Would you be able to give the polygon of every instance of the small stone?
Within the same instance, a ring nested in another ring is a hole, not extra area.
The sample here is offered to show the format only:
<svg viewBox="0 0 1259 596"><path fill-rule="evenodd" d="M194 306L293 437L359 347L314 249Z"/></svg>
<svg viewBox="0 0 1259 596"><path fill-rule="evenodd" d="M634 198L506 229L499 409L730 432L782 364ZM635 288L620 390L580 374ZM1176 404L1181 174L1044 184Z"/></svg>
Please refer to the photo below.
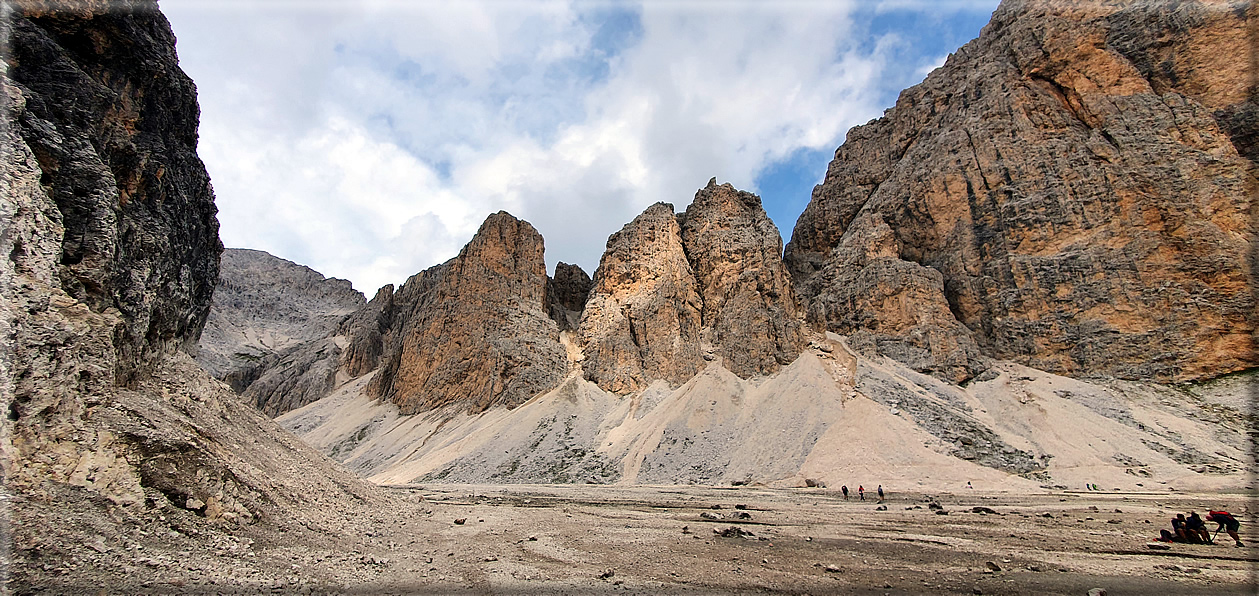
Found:
<svg viewBox="0 0 1259 596"><path fill-rule="evenodd" d="M1154 550L1169 550L1171 549L1170 545L1165 544L1161 543L1148 543L1147 548Z"/></svg>
<svg viewBox="0 0 1259 596"><path fill-rule="evenodd" d="M1088 591L1087 596L1107 596L1107 591L1103 588L1093 588Z"/></svg>
<svg viewBox="0 0 1259 596"><path fill-rule="evenodd" d="M468 519L464 518L459 518L454 520L454 524L457 525L464 525Z"/></svg>
<svg viewBox="0 0 1259 596"><path fill-rule="evenodd" d="M940 515L947 515L950 513L946 510L941 509L936 511L935 510L935 514Z"/></svg>
<svg viewBox="0 0 1259 596"><path fill-rule="evenodd" d="M1115 519L1111 519L1106 522L1109 524L1121 524L1123 520Z"/></svg>
<svg viewBox="0 0 1259 596"><path fill-rule="evenodd" d="M994 561L989 561L985 563L986 568L994 572L1001 571L1001 567Z"/></svg>
<svg viewBox="0 0 1259 596"><path fill-rule="evenodd" d="M887 511L887 506L885 505L880 505L875 508L876 511Z"/></svg>
<svg viewBox="0 0 1259 596"><path fill-rule="evenodd" d="M609 569L604 572L597 577L600 579L606 580L615 576L615 572L613 569Z"/></svg>
<svg viewBox="0 0 1259 596"><path fill-rule="evenodd" d="M825 571L831 573L841 573L842 569L835 565L831 564L825 567Z"/></svg>

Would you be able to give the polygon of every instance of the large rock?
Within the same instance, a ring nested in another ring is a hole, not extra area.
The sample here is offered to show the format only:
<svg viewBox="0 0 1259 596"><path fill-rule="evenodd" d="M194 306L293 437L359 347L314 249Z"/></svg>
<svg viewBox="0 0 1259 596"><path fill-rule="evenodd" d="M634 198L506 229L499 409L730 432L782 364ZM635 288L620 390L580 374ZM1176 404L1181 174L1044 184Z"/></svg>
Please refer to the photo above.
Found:
<svg viewBox="0 0 1259 596"><path fill-rule="evenodd" d="M699 192L684 214L674 215L672 204L656 203L608 240L578 332L585 376L605 390L621 394L638 390L657 379L676 386L696 375L705 360L720 357L724 366L741 377L770 374L796 358L804 344L789 278L781 260L781 238L755 195L737 190L729 184L717 185L715 179Z"/></svg>
<svg viewBox="0 0 1259 596"><path fill-rule="evenodd" d="M53 204L43 212L60 230L55 274L65 292L95 313L119 319L112 351L116 357L107 376L131 383L148 360L180 347L193 347L208 313L222 249L209 177L196 153L198 107L193 82L175 66L174 36L150 3L124 2L91 18L65 18L43 3L19 2L16 9L25 16L9 24L10 43L6 58L12 87L7 115L38 168L38 187L29 190L46 195ZM20 258L31 246L19 239L13 253Z"/></svg>
<svg viewBox="0 0 1259 596"><path fill-rule="evenodd" d="M550 316L555 320L562 330L572 330L576 329L589 294L593 286L593 282L588 274L577 265L559 262L556 267L554 276L548 285L548 299Z"/></svg>
<svg viewBox="0 0 1259 596"><path fill-rule="evenodd" d="M220 251L213 199L204 168L196 156L197 109L193 84L177 67L173 33L153 2L74 3L8 3L0 34L10 42L0 69L0 95L5 121L0 130L0 274L0 390L8 418L0 430L0 457L12 529L5 538L13 549L5 584L18 592L80 592L101 581L93 569L120 569L111 547L79 550L95 536L127 536L133 548L160 549L174 536L198 560L221 548L228 532L251 527L261 542L286 531L289 539L313 525L388 500L242 403L227 386L209 377L181 348L194 348L216 284ZM74 558L74 565L55 567L48 562ZM313 494L323 505L309 507Z"/></svg>
<svg viewBox="0 0 1259 596"><path fill-rule="evenodd" d="M371 387L375 395L394 401L405 414L455 406L476 413L495 406L513 407L557 385L568 371L567 354L559 342L559 328L547 313L548 280L543 257L543 238L532 226L502 211L490 216L456 258L409 279L391 300L395 330L383 333L392 336L380 357L382 367ZM364 337L357 333L351 344L370 348L372 332L369 323ZM371 314L384 309L373 299ZM358 351L351 358L362 358Z"/></svg>
<svg viewBox="0 0 1259 596"><path fill-rule="evenodd" d="M721 357L726 368L743 378L772 373L793 361L804 346L790 279L782 260L782 241L777 229L761 206L760 198L751 193L736 190L731 184L717 185L713 178L705 188L700 189L680 219L682 245L693 268L702 302L701 316L705 335L702 339Z"/></svg>
<svg viewBox="0 0 1259 596"><path fill-rule="evenodd" d="M594 277L594 287L587 301L578 332L585 376L607 391L625 393L637 390L659 378L676 386L695 375L702 363L700 344L701 302L695 277L681 242L681 232L671 204L656 203L610 237Z"/></svg>
<svg viewBox="0 0 1259 596"><path fill-rule="evenodd" d="M1230 11L1196 2L1112 6L1089 2L1027 2L1003 3L978 39L966 45L919 85L905 91L884 117L851 131L796 226L785 255L810 321L841 333L864 334L884 353L954 381L982 367L970 342L988 355L1059 373L1179 381L1212 376L1254 366L1255 304L1248 287L1247 249L1255 236L1249 202L1255 188L1256 107L1247 90L1249 61L1236 58L1237 48L1248 47L1247 24L1258 9L1251 3ZM895 238L878 257L863 261L856 252L889 229ZM849 281L869 290L862 297Z"/></svg>
<svg viewBox="0 0 1259 596"><path fill-rule="evenodd" d="M257 250L227 249L222 254L219 277L210 312L200 339L197 359L213 376L225 380L241 393L267 370L263 363L271 356L284 353L300 344L322 339L337 328L344 319L364 306L367 300L345 280L330 279L308 268Z"/></svg>

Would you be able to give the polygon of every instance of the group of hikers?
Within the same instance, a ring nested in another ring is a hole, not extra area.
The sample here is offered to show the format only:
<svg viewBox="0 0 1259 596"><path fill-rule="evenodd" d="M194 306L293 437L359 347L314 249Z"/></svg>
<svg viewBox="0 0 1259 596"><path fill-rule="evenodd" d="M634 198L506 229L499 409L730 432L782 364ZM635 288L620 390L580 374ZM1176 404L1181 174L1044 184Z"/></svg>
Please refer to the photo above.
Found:
<svg viewBox="0 0 1259 596"><path fill-rule="evenodd" d="M865 491L863 485L859 485L857 489L857 493L861 501L865 501ZM877 488L878 500L883 502L885 495L884 491L880 483ZM841 490L844 500L849 500L849 490L847 485L841 486Z"/></svg>
<svg viewBox="0 0 1259 596"><path fill-rule="evenodd" d="M1173 518L1171 532L1165 529L1160 531L1161 536L1157 540L1163 542L1178 542L1194 544L1214 544L1214 539L1206 526L1206 522L1213 522L1219 524L1214 534L1226 529L1227 534L1234 539L1238 547L1244 546L1238 535L1240 524L1234 516L1226 511L1210 511L1205 519L1201 518L1195 511L1191 511L1188 517L1182 513Z"/></svg>

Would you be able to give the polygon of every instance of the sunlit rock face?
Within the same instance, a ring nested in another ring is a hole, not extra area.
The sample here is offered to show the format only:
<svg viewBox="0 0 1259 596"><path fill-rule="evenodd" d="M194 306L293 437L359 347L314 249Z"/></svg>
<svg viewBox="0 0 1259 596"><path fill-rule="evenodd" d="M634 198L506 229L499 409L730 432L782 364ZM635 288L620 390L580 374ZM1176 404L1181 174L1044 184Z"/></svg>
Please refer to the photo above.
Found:
<svg viewBox="0 0 1259 596"><path fill-rule="evenodd" d="M693 377L706 360L720 358L727 369L744 378L771 373L795 359L804 344L788 274L781 260L781 236L762 208L759 197L714 180L698 192L685 213L675 214L671 204L656 203L608 240L578 332L584 356L583 367L586 377L608 391L623 393L635 391L658 379L676 386Z"/></svg>
<svg viewBox="0 0 1259 596"><path fill-rule="evenodd" d="M1248 60L1238 59L1237 48L1248 48L1247 21L1256 17L1253 3L1231 7L1215 3L1105 5L1095 2L1004 2L978 39L964 46L921 84L906 90L884 117L851 130L798 222L785 256L809 322L852 337L865 353L882 353L955 382L982 370L984 355L1070 375L1102 374L1167 382L1203 378L1254 366L1255 304L1248 286L1248 247L1255 237L1249 197L1255 196L1256 113Z"/></svg>

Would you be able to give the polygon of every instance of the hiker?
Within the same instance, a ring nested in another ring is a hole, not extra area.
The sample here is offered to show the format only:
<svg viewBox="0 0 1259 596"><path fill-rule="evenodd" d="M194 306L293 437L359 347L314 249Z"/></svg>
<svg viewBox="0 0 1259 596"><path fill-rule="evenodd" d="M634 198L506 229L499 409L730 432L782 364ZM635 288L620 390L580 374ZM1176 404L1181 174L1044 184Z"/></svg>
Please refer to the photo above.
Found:
<svg viewBox="0 0 1259 596"><path fill-rule="evenodd" d="M966 488L971 489L973 489L973 487L970 480L969 482L968 480L966 487Z"/></svg>
<svg viewBox="0 0 1259 596"><path fill-rule="evenodd" d="M1185 526L1186 522L1184 514L1177 514L1177 516L1172 518L1171 522L1172 526L1172 533L1176 542L1187 542L1188 538Z"/></svg>
<svg viewBox="0 0 1259 596"><path fill-rule="evenodd" d="M859 485L858 490L859 497L861 501L864 501L864 489L862 485Z"/></svg>
<svg viewBox="0 0 1259 596"><path fill-rule="evenodd" d="M849 491L847 486L843 485L842 487L841 485L841 491L843 495L844 500L848 500L849 498Z"/></svg>
<svg viewBox="0 0 1259 596"><path fill-rule="evenodd" d="M1244 546L1240 540L1238 534L1240 523L1231 514L1226 511L1209 511L1206 520L1220 524L1216 531L1217 536L1220 530L1227 527L1227 534L1235 540L1237 548Z"/></svg>
<svg viewBox="0 0 1259 596"><path fill-rule="evenodd" d="M1207 544L1212 544L1212 540L1201 517L1195 511L1191 511L1190 515L1186 521L1185 526L1186 531L1193 538L1199 538L1203 542Z"/></svg>
<svg viewBox="0 0 1259 596"><path fill-rule="evenodd" d="M1188 527L1188 521L1183 513L1177 515L1172 519L1172 523L1174 538L1172 539L1176 542L1195 544L1202 542L1202 536L1195 531L1190 531Z"/></svg>
<svg viewBox="0 0 1259 596"><path fill-rule="evenodd" d="M885 494L881 484L879 484L877 490L878 496L880 502L884 500Z"/></svg>

